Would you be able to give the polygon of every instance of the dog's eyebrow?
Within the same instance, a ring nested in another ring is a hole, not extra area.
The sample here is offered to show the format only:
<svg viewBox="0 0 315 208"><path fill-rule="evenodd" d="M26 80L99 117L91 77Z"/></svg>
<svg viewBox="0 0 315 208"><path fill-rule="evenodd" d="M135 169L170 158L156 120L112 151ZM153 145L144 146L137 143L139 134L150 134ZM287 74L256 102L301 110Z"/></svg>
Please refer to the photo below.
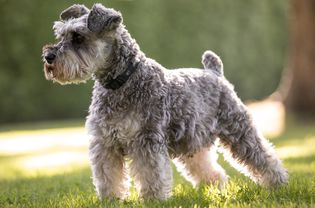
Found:
<svg viewBox="0 0 315 208"><path fill-rule="evenodd" d="M83 35L88 33L88 29L86 28L86 24L83 18L78 18L76 19L70 19L67 21L55 21L53 27L54 32L57 39L63 37L68 33L75 32L81 33Z"/></svg>
<svg viewBox="0 0 315 208"><path fill-rule="evenodd" d="M53 30L56 37L59 38L63 36L64 36L65 33L64 28L65 23L60 21L55 21L53 26Z"/></svg>

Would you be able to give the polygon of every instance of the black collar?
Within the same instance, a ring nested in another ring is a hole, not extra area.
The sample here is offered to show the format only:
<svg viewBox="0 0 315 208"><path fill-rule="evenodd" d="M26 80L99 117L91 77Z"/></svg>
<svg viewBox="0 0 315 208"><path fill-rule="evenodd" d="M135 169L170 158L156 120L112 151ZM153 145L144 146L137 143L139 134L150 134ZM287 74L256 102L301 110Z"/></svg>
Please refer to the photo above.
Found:
<svg viewBox="0 0 315 208"><path fill-rule="evenodd" d="M134 63L130 62L126 70L124 71L119 75L118 75L115 79L110 76L105 80L102 84L105 88L113 90L119 89L129 78L135 71L137 69L138 63L134 65L132 64Z"/></svg>

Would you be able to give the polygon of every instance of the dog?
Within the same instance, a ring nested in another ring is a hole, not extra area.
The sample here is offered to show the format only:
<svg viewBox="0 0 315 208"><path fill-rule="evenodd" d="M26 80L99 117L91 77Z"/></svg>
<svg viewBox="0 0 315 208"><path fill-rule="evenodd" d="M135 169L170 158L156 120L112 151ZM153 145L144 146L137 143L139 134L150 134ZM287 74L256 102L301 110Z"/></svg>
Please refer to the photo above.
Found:
<svg viewBox="0 0 315 208"><path fill-rule="evenodd" d="M128 171L132 175L142 198L164 200L170 197L172 186L172 175L171 160L173 159L184 176L196 186L202 183L223 185L228 178L224 170L217 162L216 141L225 149L230 159L237 163L241 171L257 183L271 187L278 186L287 183L288 175L272 146L257 130L247 109L223 74L223 62L213 51L206 51L201 58L205 69L184 68L171 70L166 69L154 60L145 56L122 22L122 16L120 12L96 3L90 10L83 5L75 4L62 12L59 20L54 23L53 29L59 43L44 46L43 51L44 71L47 79L61 84L80 83L90 79L94 79L93 95L86 123L86 127L91 137L89 148L89 155L95 188L101 200L115 197L124 198L128 191ZM131 161L127 168L126 157Z"/></svg>

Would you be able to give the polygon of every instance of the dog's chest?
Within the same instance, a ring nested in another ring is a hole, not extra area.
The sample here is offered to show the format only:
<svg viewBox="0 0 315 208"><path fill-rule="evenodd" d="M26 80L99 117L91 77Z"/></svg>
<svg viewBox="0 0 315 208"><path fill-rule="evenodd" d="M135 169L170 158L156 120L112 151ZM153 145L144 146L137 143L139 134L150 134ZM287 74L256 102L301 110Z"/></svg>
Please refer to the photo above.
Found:
<svg viewBox="0 0 315 208"><path fill-rule="evenodd" d="M103 134L104 139L105 139L112 145L126 147L127 147L132 143L140 129L140 123L137 119L136 116L129 114L130 115L109 120L105 121L107 122L102 122L103 124L101 128L101 130Z"/></svg>

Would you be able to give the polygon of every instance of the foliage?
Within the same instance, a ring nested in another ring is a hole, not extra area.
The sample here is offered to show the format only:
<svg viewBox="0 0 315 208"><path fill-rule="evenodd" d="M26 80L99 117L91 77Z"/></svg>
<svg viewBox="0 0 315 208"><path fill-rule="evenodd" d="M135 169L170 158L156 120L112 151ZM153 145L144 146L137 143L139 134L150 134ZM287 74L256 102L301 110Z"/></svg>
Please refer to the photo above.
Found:
<svg viewBox="0 0 315 208"><path fill-rule="evenodd" d="M284 161L284 165L288 168L290 175L289 184L278 189L268 189L260 187L249 180L233 169L220 157L220 162L227 171L231 178L224 190L220 191L215 187L203 185L200 188L194 189L174 170L174 181L173 196L168 200L163 202L155 201L148 201L144 202L139 200L134 188L130 197L124 201L115 200L100 202L97 198L92 183L90 170L88 167L87 161L83 161L79 164L74 164L62 166L57 170L50 171L45 169L29 170L17 169L16 164L20 159L31 157L45 157L41 154L45 154L52 152L64 151L62 147L43 152L43 150L33 151L26 154L21 154L6 156L0 151L0 161L1 165L0 174L0 207L119 207L205 207L299 207L315 207L315 150L312 145L315 143L315 124L304 124L300 125L296 122L289 124L285 134L272 140L277 147L277 151ZM0 141L21 133L30 137L37 134L50 134L55 135L56 131L67 131L67 129L26 131L13 131L14 125L9 132L5 131L0 133ZM71 131L78 130L68 123ZM87 149L78 149L82 152L87 155ZM54 125L50 124L48 126L58 126L58 122ZM72 150L78 150L75 145ZM17 127L21 130L21 125Z"/></svg>
<svg viewBox="0 0 315 208"><path fill-rule="evenodd" d="M205 49L212 49L221 56L225 65L225 74L230 81L235 84L237 90L243 99L257 99L265 97L274 91L279 81L282 68L287 39L286 30L286 0L275 1L271 0L261 1L231 1L227 0L217 1L162 0L158 1L150 0L122 1L107 1L101 2L107 6L121 10L124 16L124 21L132 35L136 39L147 56L155 59L168 68L187 67L201 67L201 55ZM41 51L43 45L54 42L52 23L57 19L60 12L73 3L83 3L90 7L94 4L92 0L59 2L54 1L24 0L15 1L0 0L1 23L0 39L0 123L22 121L65 118L82 117L86 115L91 93L92 81L86 85L72 86L60 86L46 81L42 72Z"/></svg>

